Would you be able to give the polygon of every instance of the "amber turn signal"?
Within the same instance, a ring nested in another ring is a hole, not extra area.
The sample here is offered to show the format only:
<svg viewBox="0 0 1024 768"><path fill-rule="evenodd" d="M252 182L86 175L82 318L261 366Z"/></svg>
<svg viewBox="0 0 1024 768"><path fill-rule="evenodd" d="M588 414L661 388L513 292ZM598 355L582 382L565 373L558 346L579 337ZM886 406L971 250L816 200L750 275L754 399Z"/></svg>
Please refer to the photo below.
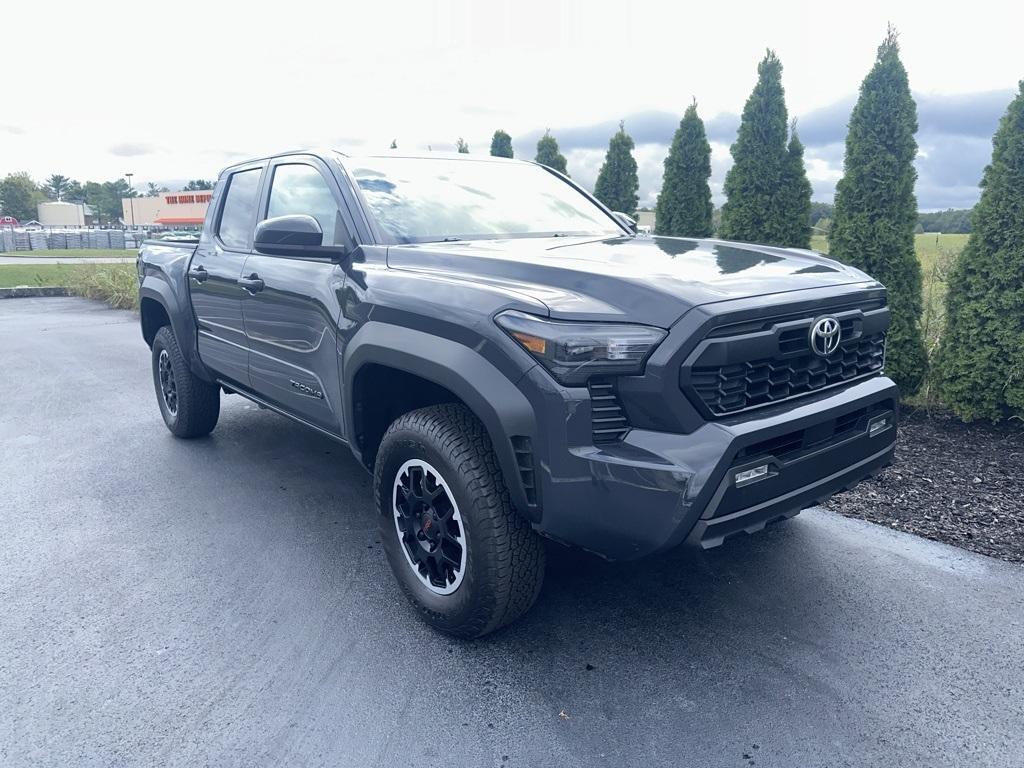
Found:
<svg viewBox="0 0 1024 768"><path fill-rule="evenodd" d="M546 339L520 332L512 332L511 335L525 347L529 351L536 354L544 354L546 351Z"/></svg>

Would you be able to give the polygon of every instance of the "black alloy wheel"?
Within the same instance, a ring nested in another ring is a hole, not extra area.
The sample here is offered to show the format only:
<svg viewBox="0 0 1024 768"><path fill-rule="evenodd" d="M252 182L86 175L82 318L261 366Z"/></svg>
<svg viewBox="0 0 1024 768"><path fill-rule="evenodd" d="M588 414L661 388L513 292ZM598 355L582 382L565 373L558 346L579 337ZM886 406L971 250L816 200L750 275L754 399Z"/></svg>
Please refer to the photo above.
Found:
<svg viewBox="0 0 1024 768"><path fill-rule="evenodd" d="M407 562L421 583L430 591L439 595L450 595L459 588L465 575L468 543L465 529L458 506L450 489L438 471L428 462L418 458L406 461L396 474L393 489L393 506L395 530Z"/></svg>

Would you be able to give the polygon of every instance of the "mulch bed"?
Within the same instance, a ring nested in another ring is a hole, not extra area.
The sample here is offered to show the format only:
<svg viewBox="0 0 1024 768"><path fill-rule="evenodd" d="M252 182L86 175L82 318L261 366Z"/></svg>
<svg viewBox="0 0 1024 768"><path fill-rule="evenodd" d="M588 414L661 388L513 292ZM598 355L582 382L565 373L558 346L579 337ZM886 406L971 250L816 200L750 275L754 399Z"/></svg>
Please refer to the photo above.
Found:
<svg viewBox="0 0 1024 768"><path fill-rule="evenodd" d="M895 463L875 477L830 500L825 506L846 516L862 519L1012 562L1024 563L1024 424L1016 420L995 426L987 423L964 424L948 413L905 408L901 415Z"/></svg>

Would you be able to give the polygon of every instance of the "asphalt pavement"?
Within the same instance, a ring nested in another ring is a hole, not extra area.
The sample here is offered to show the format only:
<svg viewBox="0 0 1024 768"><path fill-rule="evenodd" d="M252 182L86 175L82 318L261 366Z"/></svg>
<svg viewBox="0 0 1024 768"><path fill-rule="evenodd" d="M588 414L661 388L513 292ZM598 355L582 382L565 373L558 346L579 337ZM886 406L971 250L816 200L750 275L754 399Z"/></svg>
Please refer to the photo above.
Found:
<svg viewBox="0 0 1024 768"><path fill-rule="evenodd" d="M820 510L706 553L683 550L639 563L614 565L552 544L546 585L534 610L511 628L476 642L454 641L418 621L391 578L378 540L368 477L343 447L233 396L224 398L221 422L211 437L189 442L173 439L160 419L136 316L76 298L0 300L0 765L319 766L1018 766L1024 764L1024 569Z"/></svg>

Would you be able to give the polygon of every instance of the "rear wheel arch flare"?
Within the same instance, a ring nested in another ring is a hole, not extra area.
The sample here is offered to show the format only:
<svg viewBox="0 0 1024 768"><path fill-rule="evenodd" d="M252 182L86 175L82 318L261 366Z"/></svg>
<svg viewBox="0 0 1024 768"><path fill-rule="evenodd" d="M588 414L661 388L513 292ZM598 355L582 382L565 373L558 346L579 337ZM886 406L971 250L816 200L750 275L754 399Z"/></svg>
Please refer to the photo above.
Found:
<svg viewBox="0 0 1024 768"><path fill-rule="evenodd" d="M169 314L161 302L151 297L143 296L140 301L140 315L144 339L151 348L159 328L171 324Z"/></svg>

